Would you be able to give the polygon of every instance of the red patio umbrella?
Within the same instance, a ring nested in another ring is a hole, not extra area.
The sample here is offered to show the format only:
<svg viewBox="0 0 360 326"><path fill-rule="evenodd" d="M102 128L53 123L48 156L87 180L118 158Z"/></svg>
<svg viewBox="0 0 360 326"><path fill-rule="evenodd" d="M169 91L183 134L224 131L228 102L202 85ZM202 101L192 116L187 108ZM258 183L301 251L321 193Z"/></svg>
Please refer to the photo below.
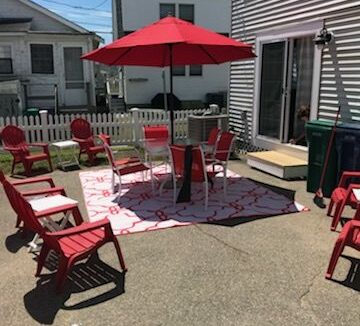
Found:
<svg viewBox="0 0 360 326"><path fill-rule="evenodd" d="M231 61L255 57L251 45L237 41L214 32L177 18L169 16L136 31L115 41L110 44L82 56L82 59L86 59L109 65L125 65L170 67L170 104L171 140L174 141L173 128L174 115L173 110L173 65L202 64L218 64Z"/></svg>

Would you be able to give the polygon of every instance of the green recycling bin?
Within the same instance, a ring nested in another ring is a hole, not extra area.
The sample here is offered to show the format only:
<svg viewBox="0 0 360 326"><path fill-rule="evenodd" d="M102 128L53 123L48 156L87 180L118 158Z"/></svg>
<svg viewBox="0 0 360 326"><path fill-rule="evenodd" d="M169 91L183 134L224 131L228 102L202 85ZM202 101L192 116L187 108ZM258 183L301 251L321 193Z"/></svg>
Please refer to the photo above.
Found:
<svg viewBox="0 0 360 326"><path fill-rule="evenodd" d="M314 120L306 123L305 129L306 131L306 137L308 144L308 163L307 186L307 192L316 192L320 185L320 181L328 145L331 137L332 129L334 125L334 121L328 120ZM331 150L322 188L323 194L326 197L330 197L333 190L337 184L337 169L338 155L336 149L335 142L334 140Z"/></svg>
<svg viewBox="0 0 360 326"><path fill-rule="evenodd" d="M32 108L26 108L24 111L24 115L29 116L37 116L39 113L40 109L38 108L30 107Z"/></svg>

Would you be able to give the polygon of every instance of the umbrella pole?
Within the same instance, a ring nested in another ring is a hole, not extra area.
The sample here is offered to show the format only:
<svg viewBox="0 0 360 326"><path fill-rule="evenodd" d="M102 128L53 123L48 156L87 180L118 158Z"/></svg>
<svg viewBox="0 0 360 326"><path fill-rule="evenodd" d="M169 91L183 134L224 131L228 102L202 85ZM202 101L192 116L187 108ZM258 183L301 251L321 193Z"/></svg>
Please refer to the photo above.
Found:
<svg viewBox="0 0 360 326"><path fill-rule="evenodd" d="M170 121L171 139L171 144L174 144L174 109L173 90L173 48L172 44L169 44L170 56L170 99L169 103L170 113Z"/></svg>

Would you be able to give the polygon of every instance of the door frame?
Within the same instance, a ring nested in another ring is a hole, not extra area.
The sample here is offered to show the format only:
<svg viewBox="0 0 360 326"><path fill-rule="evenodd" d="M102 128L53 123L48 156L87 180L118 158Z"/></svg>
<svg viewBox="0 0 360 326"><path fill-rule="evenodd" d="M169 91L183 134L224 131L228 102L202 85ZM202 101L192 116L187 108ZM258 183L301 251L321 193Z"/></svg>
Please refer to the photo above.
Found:
<svg viewBox="0 0 360 326"><path fill-rule="evenodd" d="M61 42L61 44L59 44L59 49L60 53L59 53L61 60L60 59L60 64L62 68L61 71L60 76L59 87L60 85L59 94L59 98L60 106L66 106L66 99L65 101L66 93L66 87L65 66L65 62L64 49L73 47L80 48L82 49L82 53L85 53L86 49L86 45L80 42L79 43L69 42ZM89 72L87 68L86 61L87 60L81 60L83 66L84 84L84 90L85 94L87 91L86 87L86 83L89 82ZM87 93L86 96L88 97Z"/></svg>
<svg viewBox="0 0 360 326"><path fill-rule="evenodd" d="M255 45L255 51L256 55L254 76L255 74L254 93L253 118L252 138L255 146L256 146L268 149L273 149L281 145L290 146L287 144L283 143L279 140L265 136L259 135L259 122L261 81L262 63L262 44L279 41L283 41L284 39L308 36L312 35L315 36L323 26L323 20L299 25L292 25L286 28L284 26L280 29L272 30L262 33L258 33L256 36ZM312 89L310 111L310 119L316 119L318 111L319 91L320 87L321 65L321 58L322 50L314 45L313 73L312 84Z"/></svg>

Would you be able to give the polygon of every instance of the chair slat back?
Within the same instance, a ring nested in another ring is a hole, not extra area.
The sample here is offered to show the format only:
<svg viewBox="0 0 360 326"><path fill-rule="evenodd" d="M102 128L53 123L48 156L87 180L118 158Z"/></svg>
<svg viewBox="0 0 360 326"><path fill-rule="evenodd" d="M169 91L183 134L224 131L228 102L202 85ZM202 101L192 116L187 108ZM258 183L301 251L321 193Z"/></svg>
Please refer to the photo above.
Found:
<svg viewBox="0 0 360 326"><path fill-rule="evenodd" d="M9 126L4 127L1 132L0 135L4 145L10 147L20 148L27 152L28 152L28 145L25 138L24 130L16 126L12 125L7 125Z"/></svg>
<svg viewBox="0 0 360 326"><path fill-rule="evenodd" d="M73 120L72 120L70 124L70 128L72 133L74 137L81 139L88 139L94 136L92 132L90 123L86 120L82 118L77 118Z"/></svg>
<svg viewBox="0 0 360 326"><path fill-rule="evenodd" d="M6 180L4 183L6 188L9 189L15 199L16 205L17 205L17 209L16 213L21 216L23 220L26 227L39 234L42 239L52 248L55 249L60 250L60 245L57 238L51 235L51 233L46 230L41 224L39 220L36 216L30 204L13 185Z"/></svg>
<svg viewBox="0 0 360 326"><path fill-rule="evenodd" d="M217 144L215 151L215 159L222 161L228 161L232 147L233 143L235 139L235 135L233 133L229 132L222 132L218 141Z"/></svg>
<svg viewBox="0 0 360 326"><path fill-rule="evenodd" d="M119 172L115 162L115 157L113 152L110 146L109 145L108 139L102 134L101 134L98 136L101 141L102 141L105 151L108 161L113 171L113 172L117 173Z"/></svg>

